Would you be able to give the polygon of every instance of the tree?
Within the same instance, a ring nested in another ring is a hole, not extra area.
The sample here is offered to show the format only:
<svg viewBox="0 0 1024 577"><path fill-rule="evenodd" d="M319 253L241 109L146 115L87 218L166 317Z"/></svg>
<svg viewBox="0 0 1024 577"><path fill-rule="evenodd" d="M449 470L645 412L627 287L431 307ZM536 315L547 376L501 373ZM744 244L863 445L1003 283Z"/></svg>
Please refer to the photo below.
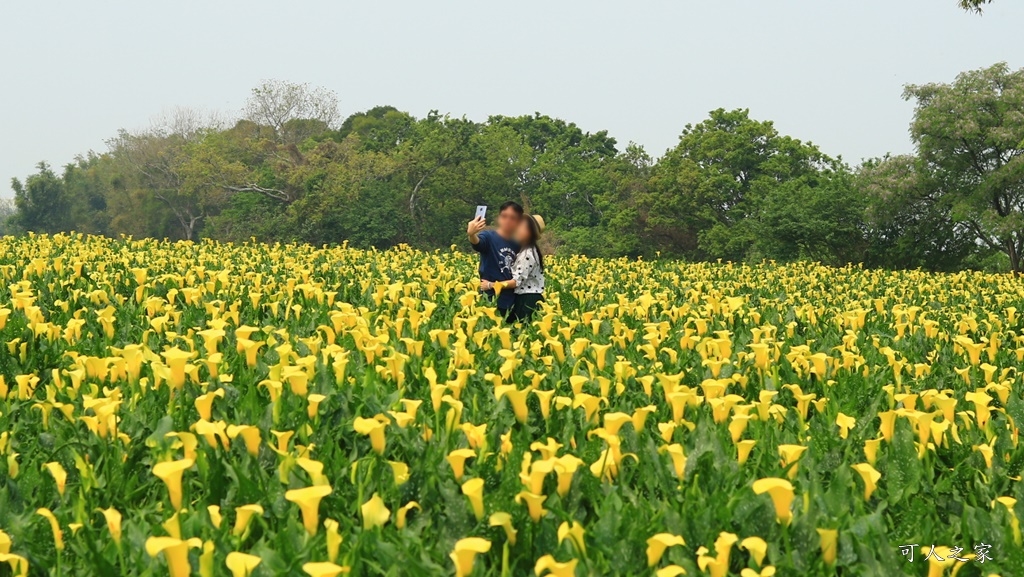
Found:
<svg viewBox="0 0 1024 577"><path fill-rule="evenodd" d="M834 168L822 170L818 175L785 181L770 189L761 201L756 214L749 222L754 234L750 257L782 261L810 260L836 266L862 261L864 246L864 214L867 200L852 185L853 178L848 168L838 163Z"/></svg>
<svg viewBox="0 0 1024 577"><path fill-rule="evenodd" d="M11 234L15 234L17 230L17 225L15 221L17 210L13 199L7 198L0 198L0 236Z"/></svg>
<svg viewBox="0 0 1024 577"><path fill-rule="evenodd" d="M564 232L577 227L592 227L600 220L595 199L606 191L609 185L602 171L602 165L617 155L616 142L605 130L594 133L585 132L575 124L561 119L536 113L517 117L492 116L488 122L488 129L514 130L521 143L515 156L508 158L508 162L515 167L515 189L524 206L550 218L548 222L554 230Z"/></svg>
<svg viewBox="0 0 1024 577"><path fill-rule="evenodd" d="M640 209L647 235L663 243L666 254L696 258L722 258L740 261L750 257L759 233L755 225L767 196L788 183L800 181L802 186L817 187L828 180L821 177L822 171L836 171L839 163L825 155L815 146L778 133L771 121L751 120L748 110L718 110L710 112L709 120L684 128L677 147L667 152L654 169L650 188L641 199ZM786 199L773 199L776 204Z"/></svg>
<svg viewBox="0 0 1024 577"><path fill-rule="evenodd" d="M978 247L964 225L953 219L948 204L938 196L936 185L917 157L911 154L868 160L857 169L853 187L865 204L865 252L863 259L868 266L895 269L909 269L922 268L927 270L954 271L964 268L967 259L977 252Z"/></svg>
<svg viewBox="0 0 1024 577"><path fill-rule="evenodd" d="M277 80L267 80L252 90L249 98L243 108L243 119L272 128L281 142L297 143L334 127L339 118L337 93L323 87L313 87L306 83L294 83Z"/></svg>
<svg viewBox="0 0 1024 577"><path fill-rule="evenodd" d="M18 227L27 231L42 233L56 233L71 229L71 206L65 194L64 182L44 161L37 164L37 173L28 177L23 184L18 178L12 179L12 188L15 193L14 201L17 212L14 220Z"/></svg>
<svg viewBox="0 0 1024 577"><path fill-rule="evenodd" d="M308 150L316 146L316 142L311 141L301 147L297 144L277 142L271 129L242 119L232 129L207 135L200 150L204 154L203 164L195 167L204 173L206 182L230 194L239 193L257 193L280 204L288 205L302 197L307 189L301 175Z"/></svg>
<svg viewBox="0 0 1024 577"><path fill-rule="evenodd" d="M469 206L468 198L473 197L475 187L466 171L474 153L473 139L481 130L480 125L465 118L454 118L431 111L426 117L417 121L401 144L391 155L395 162L396 176L392 182L392 186L401 186L402 210L405 216L404 230L412 243L421 246L443 246L451 242L454 230Z"/></svg>
<svg viewBox="0 0 1024 577"><path fill-rule="evenodd" d="M922 166L918 168L928 176L930 202L948 207L950 217L976 241L992 249L1007 253L1012 271L1019 274L1024 266L1024 70L1012 71L1004 62L990 67L960 74L952 84L937 83L906 86L904 97L917 103L910 131Z"/></svg>
<svg viewBox="0 0 1024 577"><path fill-rule="evenodd" d="M389 152L393 151L412 135L416 119L409 114L398 110L392 106L377 106L366 111L350 115L332 137L339 142L351 135L356 135L364 149L379 152Z"/></svg>
<svg viewBox="0 0 1024 577"><path fill-rule="evenodd" d="M518 117L493 116L483 123L432 112L420 120L389 105L353 114L336 126L338 104L332 92L281 82L269 82L254 90L244 118L229 126L218 116L192 109L172 109L143 131L121 131L105 154L85 154L56 173L44 164L23 183L15 180L17 213L6 230L79 231L101 234L242 241L333 243L385 247L405 243L428 250L462 242L464 223L477 203L494 207L511 198L547 218L549 229L544 241L549 249L605 257L678 257L700 260L810 259L832 264L862 261L871 266L938 270L1020 268L1024 255L1024 74L1000 66L961 75L955 83L908 87L906 96L918 104L912 128L917 154L867 162L855 171L810 144L779 133L771 122L752 119L747 110L714 110L705 121L684 127L677 145L657 161L633 143L621 153L605 131L590 133L570 122L537 113Z"/></svg>
<svg viewBox="0 0 1024 577"><path fill-rule="evenodd" d="M407 190L396 171L394 159L384 154L359 150L358 139L350 138L338 143L330 140L320 143L307 156L301 172L308 191L288 209L289 227L297 239L314 244L350 242L353 246L386 248L407 240L411 222L406 211Z"/></svg>
<svg viewBox="0 0 1024 577"><path fill-rule="evenodd" d="M110 164L107 158L92 152L78 157L74 161L65 166L62 178L65 188L65 194L71 209L70 220L74 229L80 232L94 234L107 234L109 230L110 213L108 209L107 191L110 187Z"/></svg>
<svg viewBox="0 0 1024 577"><path fill-rule="evenodd" d="M38 172L28 177L24 183L15 179L12 184L16 196L11 206L15 211L8 223L7 215L0 214L0 227L7 225L7 230L24 230L43 233L54 233L74 230L85 233L106 234L108 217L105 193L108 186L107 177L102 158L93 152L66 165L62 174L55 173L47 163L41 163L37 166Z"/></svg>
<svg viewBox="0 0 1024 577"><path fill-rule="evenodd" d="M958 0L960 7L965 10L972 11L979 13L982 11L984 5L991 3L994 0Z"/></svg>
<svg viewBox="0 0 1024 577"><path fill-rule="evenodd" d="M643 233L644 222L640 215L641 203L648 191L654 161L641 146L630 142L624 151L600 164L598 177L604 181L604 191L594 195L594 210L597 215L597 224L590 226L580 226L560 231L556 240L560 248L570 253L577 253L595 257L644 256L655 256L661 245Z"/></svg>
<svg viewBox="0 0 1024 577"><path fill-rule="evenodd" d="M148 129L134 132L122 130L116 138L109 140L110 154L127 180L124 185L135 191L133 195L148 195L163 204L172 215L178 229L178 236L187 240L196 239L202 222L216 206L224 187L211 179L206 166L204 140L217 133L217 126L204 128L195 124L196 115L190 111L179 109L173 117L163 119Z"/></svg>

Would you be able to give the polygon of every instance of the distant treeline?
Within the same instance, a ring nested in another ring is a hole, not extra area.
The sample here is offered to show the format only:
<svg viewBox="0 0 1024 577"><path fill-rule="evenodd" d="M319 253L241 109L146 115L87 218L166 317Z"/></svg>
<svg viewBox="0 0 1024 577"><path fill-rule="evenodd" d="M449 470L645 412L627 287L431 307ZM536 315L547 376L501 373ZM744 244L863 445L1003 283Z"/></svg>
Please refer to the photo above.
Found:
<svg viewBox="0 0 1024 577"><path fill-rule="evenodd" d="M234 241L294 241L384 248L403 243L427 249L465 243L465 224L478 204L493 206L512 198L548 219L550 250L590 255L746 261L812 259L828 264L863 263L867 266L893 268L1021 270L1024 234L1024 73L1000 64L960 75L954 83L908 86L904 96L917 104L911 132L918 151L913 155L875 159L853 167L807 143L779 133L771 122L752 119L746 110L715 110L701 123L684 127L677 146L655 160L639 145L622 146L605 131L589 133L569 122L540 114L516 117L492 116L483 123L432 113L421 119L385 105L340 120L334 93L301 85L270 81L254 90L239 120L227 123L184 109L143 131L120 131L104 154L90 153L57 171L42 163L34 175L13 182L16 211L5 223L7 231L61 232Z"/></svg>

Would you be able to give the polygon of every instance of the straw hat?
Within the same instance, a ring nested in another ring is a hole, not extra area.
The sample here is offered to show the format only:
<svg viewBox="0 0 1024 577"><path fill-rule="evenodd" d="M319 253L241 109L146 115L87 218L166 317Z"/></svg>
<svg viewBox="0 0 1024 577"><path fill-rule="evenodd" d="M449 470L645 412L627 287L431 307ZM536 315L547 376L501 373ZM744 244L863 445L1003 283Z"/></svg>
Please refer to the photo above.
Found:
<svg viewBox="0 0 1024 577"><path fill-rule="evenodd" d="M535 214L530 214L529 217L533 219L537 226L538 232L542 234L545 229L545 222L542 216Z"/></svg>

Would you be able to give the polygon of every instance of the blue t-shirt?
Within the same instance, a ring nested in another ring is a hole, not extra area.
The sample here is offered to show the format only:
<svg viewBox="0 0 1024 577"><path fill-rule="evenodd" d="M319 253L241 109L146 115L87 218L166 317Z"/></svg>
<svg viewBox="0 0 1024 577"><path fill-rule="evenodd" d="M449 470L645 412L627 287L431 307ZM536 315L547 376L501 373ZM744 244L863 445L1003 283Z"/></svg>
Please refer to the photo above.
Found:
<svg viewBox="0 0 1024 577"><path fill-rule="evenodd" d="M483 230L478 235L479 242L472 246L480 255L479 275L482 280L495 281L506 281L512 279L512 266L520 247L515 241L503 239L495 230ZM503 290L498 298L497 307L504 309L511 308L515 298L514 290ZM495 291L484 291L489 295L493 296Z"/></svg>

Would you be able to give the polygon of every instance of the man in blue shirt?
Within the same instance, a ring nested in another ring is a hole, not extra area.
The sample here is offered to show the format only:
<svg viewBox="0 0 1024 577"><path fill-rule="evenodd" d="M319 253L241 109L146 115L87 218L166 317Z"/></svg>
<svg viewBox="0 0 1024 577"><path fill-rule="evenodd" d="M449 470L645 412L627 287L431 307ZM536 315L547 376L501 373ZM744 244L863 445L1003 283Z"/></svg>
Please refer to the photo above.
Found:
<svg viewBox="0 0 1024 577"><path fill-rule="evenodd" d="M514 239L515 232L523 217L524 211L523 207L515 202L510 201L500 205L496 229L488 229L485 219L477 218L469 222L467 229L468 236L474 250L480 253L479 273L481 281L481 290L493 299L495 294L493 287L494 282L512 280L512 265L519 250L519 246ZM506 317L515 300L514 290L503 291L498 297L496 304L499 314Z"/></svg>

